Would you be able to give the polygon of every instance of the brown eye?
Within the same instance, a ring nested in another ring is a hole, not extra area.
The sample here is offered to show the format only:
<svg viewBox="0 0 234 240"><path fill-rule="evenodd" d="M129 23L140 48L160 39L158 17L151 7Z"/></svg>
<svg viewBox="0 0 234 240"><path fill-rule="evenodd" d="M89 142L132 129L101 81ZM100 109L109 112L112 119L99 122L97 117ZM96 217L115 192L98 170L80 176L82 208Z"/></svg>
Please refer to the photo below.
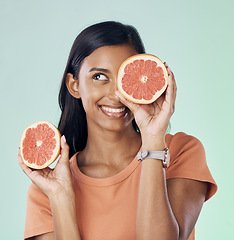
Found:
<svg viewBox="0 0 234 240"><path fill-rule="evenodd" d="M103 74L99 73L98 73L99 74L95 74L93 77L94 80L104 81L109 79Z"/></svg>

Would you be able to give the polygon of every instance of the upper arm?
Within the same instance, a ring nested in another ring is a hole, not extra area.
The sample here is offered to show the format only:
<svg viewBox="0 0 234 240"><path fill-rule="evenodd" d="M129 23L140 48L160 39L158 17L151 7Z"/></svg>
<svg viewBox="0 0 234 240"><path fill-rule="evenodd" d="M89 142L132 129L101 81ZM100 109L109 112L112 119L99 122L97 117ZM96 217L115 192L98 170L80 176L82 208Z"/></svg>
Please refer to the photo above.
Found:
<svg viewBox="0 0 234 240"><path fill-rule="evenodd" d="M187 239L192 231L194 227L200 212L204 203L207 192L207 187L208 183L194 180L190 179L180 178L173 178L167 180L167 187L168 195L171 207L179 226L180 232L180 239Z"/></svg>

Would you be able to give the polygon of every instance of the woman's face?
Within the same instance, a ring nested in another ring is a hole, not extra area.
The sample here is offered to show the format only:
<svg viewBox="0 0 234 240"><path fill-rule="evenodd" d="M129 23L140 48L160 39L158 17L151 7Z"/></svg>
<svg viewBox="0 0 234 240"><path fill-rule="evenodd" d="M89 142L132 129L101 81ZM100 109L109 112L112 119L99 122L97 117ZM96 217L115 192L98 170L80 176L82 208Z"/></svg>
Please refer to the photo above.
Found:
<svg viewBox="0 0 234 240"><path fill-rule="evenodd" d="M88 128L93 127L99 127L103 129L118 131L124 130L131 123L133 116L129 109L123 105L115 94L117 87L117 76L119 68L122 62L131 56L137 54L136 50L132 47L128 45L119 45L117 46L106 46L98 48L90 55L84 59L78 77L78 91L80 96L86 113Z"/></svg>

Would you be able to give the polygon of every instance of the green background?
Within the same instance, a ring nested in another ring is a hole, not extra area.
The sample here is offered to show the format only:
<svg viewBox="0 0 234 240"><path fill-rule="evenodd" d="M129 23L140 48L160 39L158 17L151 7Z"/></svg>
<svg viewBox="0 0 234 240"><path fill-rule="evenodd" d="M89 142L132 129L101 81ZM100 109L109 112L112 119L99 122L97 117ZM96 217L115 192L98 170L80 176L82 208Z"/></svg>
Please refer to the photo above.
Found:
<svg viewBox="0 0 234 240"><path fill-rule="evenodd" d="M26 204L26 194L30 181L21 170L17 162L17 152L22 131L29 124L38 120L48 120L57 125L60 112L57 101L60 82L71 46L76 36L84 27L97 22L107 20L115 20L134 25L140 33L145 44L147 52L156 55L168 63L175 75L178 87L176 111L172 119L172 133L182 131L195 136L201 140L206 149L208 165L219 187L217 194L211 199L205 203L197 223L196 232L196 240L229 240L233 239L234 218L233 199L233 124L234 120L233 107L233 59L234 49L233 14L234 2L226 0L220 1L202 0L192 1L188 0L170 1L149 0L109 1L101 0L97 1L59 0L0 0L0 7L0 94L1 132L0 136L1 156L1 181L0 238L7 240L23 239Z"/></svg>

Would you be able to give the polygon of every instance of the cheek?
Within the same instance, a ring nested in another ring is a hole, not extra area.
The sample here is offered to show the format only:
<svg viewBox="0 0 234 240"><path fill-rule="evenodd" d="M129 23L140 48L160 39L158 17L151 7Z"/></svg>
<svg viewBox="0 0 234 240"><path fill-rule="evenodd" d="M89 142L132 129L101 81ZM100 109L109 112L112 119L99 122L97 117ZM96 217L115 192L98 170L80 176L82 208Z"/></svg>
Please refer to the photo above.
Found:
<svg viewBox="0 0 234 240"><path fill-rule="evenodd" d="M84 108L88 107L93 106L101 99L103 98L103 92L100 88L98 89L94 87L81 86L80 91L80 95Z"/></svg>

